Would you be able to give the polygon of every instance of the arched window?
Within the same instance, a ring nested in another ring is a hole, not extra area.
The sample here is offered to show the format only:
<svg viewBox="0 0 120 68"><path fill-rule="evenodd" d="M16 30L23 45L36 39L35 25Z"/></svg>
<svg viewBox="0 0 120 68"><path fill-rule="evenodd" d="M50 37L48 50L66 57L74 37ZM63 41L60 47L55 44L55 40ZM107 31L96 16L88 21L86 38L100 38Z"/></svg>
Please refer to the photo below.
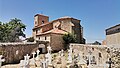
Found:
<svg viewBox="0 0 120 68"><path fill-rule="evenodd" d="M44 24L44 21L42 21L42 24Z"/></svg>

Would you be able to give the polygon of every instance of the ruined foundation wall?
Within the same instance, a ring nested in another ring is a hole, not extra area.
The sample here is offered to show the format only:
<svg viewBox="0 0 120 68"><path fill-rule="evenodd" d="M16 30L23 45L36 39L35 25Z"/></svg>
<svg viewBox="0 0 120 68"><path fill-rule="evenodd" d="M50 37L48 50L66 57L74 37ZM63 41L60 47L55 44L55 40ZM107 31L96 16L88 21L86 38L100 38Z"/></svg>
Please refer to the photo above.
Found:
<svg viewBox="0 0 120 68"><path fill-rule="evenodd" d="M5 63L16 63L20 62L21 58L22 60L26 54L28 54L32 56L32 54L31 53L37 49L38 49L40 44L44 44L47 45L47 43L0 43L0 54L4 56L3 57L5 58Z"/></svg>
<svg viewBox="0 0 120 68"><path fill-rule="evenodd" d="M78 44L69 44L73 46L73 49L77 49L79 52L80 53L84 56L86 56L90 55L89 52L90 51L91 51L91 55L94 56L95 56L96 63L100 64L105 63L107 63L105 62L109 60L107 59L111 57L110 56L108 52L107 51L108 47L101 45L92 45Z"/></svg>

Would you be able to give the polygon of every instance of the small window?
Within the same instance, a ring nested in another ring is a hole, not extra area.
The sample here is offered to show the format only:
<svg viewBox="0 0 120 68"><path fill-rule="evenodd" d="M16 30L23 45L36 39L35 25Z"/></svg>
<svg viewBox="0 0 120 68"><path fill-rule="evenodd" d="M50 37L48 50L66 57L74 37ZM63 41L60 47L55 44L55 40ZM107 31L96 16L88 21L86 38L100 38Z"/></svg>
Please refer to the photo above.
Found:
<svg viewBox="0 0 120 68"><path fill-rule="evenodd" d="M45 40L47 40L46 36L45 35Z"/></svg>
<svg viewBox="0 0 120 68"><path fill-rule="evenodd" d="M35 23L36 24L37 24L36 20Z"/></svg>
<svg viewBox="0 0 120 68"><path fill-rule="evenodd" d="M94 51L94 48L91 49Z"/></svg>
<svg viewBox="0 0 120 68"><path fill-rule="evenodd" d="M101 54L102 53L99 53L99 57L102 57Z"/></svg>
<svg viewBox="0 0 120 68"><path fill-rule="evenodd" d="M36 35L38 32L38 30L36 30Z"/></svg>
<svg viewBox="0 0 120 68"><path fill-rule="evenodd" d="M44 21L42 21L42 24L44 24Z"/></svg>

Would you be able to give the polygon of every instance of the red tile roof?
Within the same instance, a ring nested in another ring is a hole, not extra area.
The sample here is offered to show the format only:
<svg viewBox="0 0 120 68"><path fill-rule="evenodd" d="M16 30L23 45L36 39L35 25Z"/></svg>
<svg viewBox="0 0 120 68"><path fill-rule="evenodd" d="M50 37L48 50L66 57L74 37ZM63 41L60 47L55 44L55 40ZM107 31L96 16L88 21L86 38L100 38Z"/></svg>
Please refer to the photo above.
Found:
<svg viewBox="0 0 120 68"><path fill-rule="evenodd" d="M68 16L64 16L66 17L62 17L52 21L38 26L36 26L32 29L35 29L46 25L54 23L56 21L66 19L76 19ZM40 14L37 14L34 16L38 15L42 15ZM78 20L77 18L76 20ZM44 15L43 14L43 16L44 16ZM79 19L79 21L80 21L80 20Z"/></svg>
<svg viewBox="0 0 120 68"><path fill-rule="evenodd" d="M38 16L43 16L48 17L50 16L46 16L42 14L37 14L33 17Z"/></svg>
<svg viewBox="0 0 120 68"><path fill-rule="evenodd" d="M32 29L35 29L46 25L51 24L53 23L49 22L47 23L45 23L41 25L37 26L36 26Z"/></svg>
<svg viewBox="0 0 120 68"><path fill-rule="evenodd" d="M50 30L46 32L38 34L36 35L41 35L53 33L54 34L63 34L68 33L66 31L59 29L55 28L55 29Z"/></svg>

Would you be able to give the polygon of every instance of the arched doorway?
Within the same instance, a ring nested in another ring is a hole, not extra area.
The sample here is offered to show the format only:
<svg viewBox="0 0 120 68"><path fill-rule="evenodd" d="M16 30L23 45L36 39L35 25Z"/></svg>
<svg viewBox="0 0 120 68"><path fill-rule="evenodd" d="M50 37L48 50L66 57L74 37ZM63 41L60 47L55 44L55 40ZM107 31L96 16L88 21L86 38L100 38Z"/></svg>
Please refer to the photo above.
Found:
<svg viewBox="0 0 120 68"><path fill-rule="evenodd" d="M43 44L39 44L39 48L37 49L41 52L39 53L45 53L46 52L45 49L45 45Z"/></svg>

